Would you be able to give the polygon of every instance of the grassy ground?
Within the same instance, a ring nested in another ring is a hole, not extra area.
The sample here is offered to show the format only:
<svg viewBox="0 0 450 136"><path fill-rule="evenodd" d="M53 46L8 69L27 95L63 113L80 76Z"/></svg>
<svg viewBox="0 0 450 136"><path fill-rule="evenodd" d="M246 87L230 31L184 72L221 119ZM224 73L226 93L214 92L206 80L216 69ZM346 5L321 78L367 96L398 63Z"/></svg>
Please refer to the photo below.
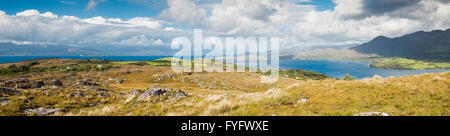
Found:
<svg viewBox="0 0 450 136"><path fill-rule="evenodd" d="M285 72L286 77L282 76L276 83L268 84L263 84L259 82L261 74L244 72L240 73L235 72L213 73L196 73L192 74L172 72L170 66L136 65L112 62L113 66L109 69L101 70L61 72L57 71L1 76L0 82L5 82L9 80L20 78L27 78L32 81L40 81L47 82L57 79L63 81L63 86L58 88L48 86L32 89L18 89L13 86L0 86L0 87L15 90L20 93L14 94L1 93L2 100L8 99L10 103L0 105L0 115L25 115L23 110L41 107L49 109L61 109L56 113L50 115L67 115L84 116L103 115L128 116L132 115L169 116L187 115L191 116L206 115L223 116L233 115L246 116L250 115L265 116L277 115L314 116L318 115L343 116L348 116L362 112L383 112L396 116L412 115L437 116L449 116L450 92L450 72L391 78L381 78L377 77L360 80L342 80L327 78L317 73L309 72L305 75L316 75L322 78L316 80L310 79L294 79L295 75L299 75L298 71L291 73ZM133 99L126 104L125 100L131 96L130 91L136 89L141 93L155 85L168 88L180 89L186 92L189 97L174 99L168 99L164 97L156 97L149 100L140 101ZM76 60L47 60L32 67L57 65L61 67L68 65L78 65L83 62ZM96 86L85 86L75 83L86 79L99 84ZM69 94L75 94L81 92L85 95L78 97L68 97ZM111 79L124 79L124 83L118 83ZM106 89L108 91L98 91L98 88ZM169 77L164 75L174 75Z"/></svg>
<svg viewBox="0 0 450 136"><path fill-rule="evenodd" d="M418 60L414 60L403 58L382 58L384 59L379 59L374 63L370 64L371 67L381 68L392 69L410 69L414 70L429 69L450 69L450 63L428 62Z"/></svg>

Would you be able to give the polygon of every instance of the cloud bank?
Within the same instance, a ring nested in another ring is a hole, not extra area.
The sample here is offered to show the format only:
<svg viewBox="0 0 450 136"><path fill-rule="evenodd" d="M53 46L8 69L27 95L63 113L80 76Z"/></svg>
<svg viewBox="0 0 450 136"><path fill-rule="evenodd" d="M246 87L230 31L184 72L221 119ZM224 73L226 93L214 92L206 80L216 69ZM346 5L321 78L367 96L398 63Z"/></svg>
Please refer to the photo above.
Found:
<svg viewBox="0 0 450 136"><path fill-rule="evenodd" d="M332 10L318 11L316 5L306 5L301 2L312 2L308 0L215 0L211 1L201 0L159 0L155 1L147 0L127 0L137 4L161 3L166 2L168 8L163 10L157 17L137 17L125 20L118 18L106 18L102 17L80 18L74 16L56 15L50 12L41 13L36 10L27 10L11 16L0 10L0 42L7 42L79 46L107 45L160 46L169 44L175 36L192 36L192 28L202 28L204 33L216 36L241 36L245 37L249 36L260 37L258 36L280 37L281 48L290 49L295 47L300 49L319 46L339 46L366 42L379 35L394 37L421 30L446 29L450 27L450 2L442 0L332 0L337 6ZM90 0L85 8L89 10L104 2L109 2L106 0Z"/></svg>

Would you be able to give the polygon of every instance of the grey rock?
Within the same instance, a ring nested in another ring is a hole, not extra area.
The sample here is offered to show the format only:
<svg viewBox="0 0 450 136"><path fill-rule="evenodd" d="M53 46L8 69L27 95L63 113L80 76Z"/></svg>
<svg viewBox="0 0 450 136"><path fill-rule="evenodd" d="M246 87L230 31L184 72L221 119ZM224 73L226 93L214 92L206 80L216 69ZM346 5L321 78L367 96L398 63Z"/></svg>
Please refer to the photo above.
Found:
<svg viewBox="0 0 450 136"><path fill-rule="evenodd" d="M17 84L15 87L15 88L20 89L30 89L31 87L31 85L29 85Z"/></svg>
<svg viewBox="0 0 450 136"><path fill-rule="evenodd" d="M4 106L9 104L10 102L11 101L6 98L0 98L0 105Z"/></svg>
<svg viewBox="0 0 450 136"><path fill-rule="evenodd" d="M359 113L352 115L355 116L389 116L389 114L382 112L361 112L363 113Z"/></svg>
<svg viewBox="0 0 450 136"><path fill-rule="evenodd" d="M136 97L139 95L139 91L137 90L132 90L129 92L130 96L126 99L125 103L127 103L131 101Z"/></svg>
<svg viewBox="0 0 450 136"><path fill-rule="evenodd" d="M183 91L179 89L177 90L175 90L171 88L163 88L157 87L155 86L150 88L139 96L137 99L139 101L147 99L152 97L156 97L165 96L167 95L171 97L172 98L181 98L188 97L188 95Z"/></svg>
<svg viewBox="0 0 450 136"><path fill-rule="evenodd" d="M15 90L4 88L0 88L0 95L12 95L20 93L19 92Z"/></svg>
<svg viewBox="0 0 450 136"><path fill-rule="evenodd" d="M115 82L119 84L121 84L125 81L124 80L119 78L120 79L116 79Z"/></svg>
<svg viewBox="0 0 450 136"><path fill-rule="evenodd" d="M61 109L48 109L40 107L38 108L32 109L28 109L24 110L24 113L28 115L48 115L53 114L59 111Z"/></svg>

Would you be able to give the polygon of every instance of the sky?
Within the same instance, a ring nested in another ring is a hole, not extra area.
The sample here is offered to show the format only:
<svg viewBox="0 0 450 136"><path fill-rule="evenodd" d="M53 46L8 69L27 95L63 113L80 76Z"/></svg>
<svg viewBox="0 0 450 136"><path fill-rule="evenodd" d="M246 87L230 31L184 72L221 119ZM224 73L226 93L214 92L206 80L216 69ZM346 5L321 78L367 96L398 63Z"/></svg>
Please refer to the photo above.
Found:
<svg viewBox="0 0 450 136"><path fill-rule="evenodd" d="M193 29L202 29L207 36L258 37L279 37L281 49L318 47L325 46L343 46L364 43L380 35L395 37L417 31L444 30L450 28L450 2L446 0L38 0L1 0L0 5L0 42L11 42L19 44L86 46L106 45L115 46L169 46L172 39L178 36L192 36Z"/></svg>

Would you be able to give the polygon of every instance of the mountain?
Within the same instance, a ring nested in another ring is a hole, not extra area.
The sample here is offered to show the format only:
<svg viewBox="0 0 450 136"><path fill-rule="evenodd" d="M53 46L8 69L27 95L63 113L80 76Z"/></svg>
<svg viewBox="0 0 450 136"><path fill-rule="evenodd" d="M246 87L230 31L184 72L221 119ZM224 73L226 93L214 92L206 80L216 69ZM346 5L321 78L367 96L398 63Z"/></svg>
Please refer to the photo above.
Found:
<svg viewBox="0 0 450 136"><path fill-rule="evenodd" d="M368 54L375 54L386 57L400 57L413 59L435 61L441 61L450 62L450 28L444 31L440 30L436 30L429 32L420 31L410 34L399 37L394 38L390 38L382 36L378 36L371 41L360 45L355 47L349 48L358 52Z"/></svg>
<svg viewBox="0 0 450 136"><path fill-rule="evenodd" d="M106 45L84 46L80 47L61 45L36 45L32 44L28 45L18 45L13 43L7 42L3 42L5 43L0 43L0 56L77 56L81 55L90 56L155 56L168 55L173 54L174 51L167 47L159 46L128 46L110 45Z"/></svg>

